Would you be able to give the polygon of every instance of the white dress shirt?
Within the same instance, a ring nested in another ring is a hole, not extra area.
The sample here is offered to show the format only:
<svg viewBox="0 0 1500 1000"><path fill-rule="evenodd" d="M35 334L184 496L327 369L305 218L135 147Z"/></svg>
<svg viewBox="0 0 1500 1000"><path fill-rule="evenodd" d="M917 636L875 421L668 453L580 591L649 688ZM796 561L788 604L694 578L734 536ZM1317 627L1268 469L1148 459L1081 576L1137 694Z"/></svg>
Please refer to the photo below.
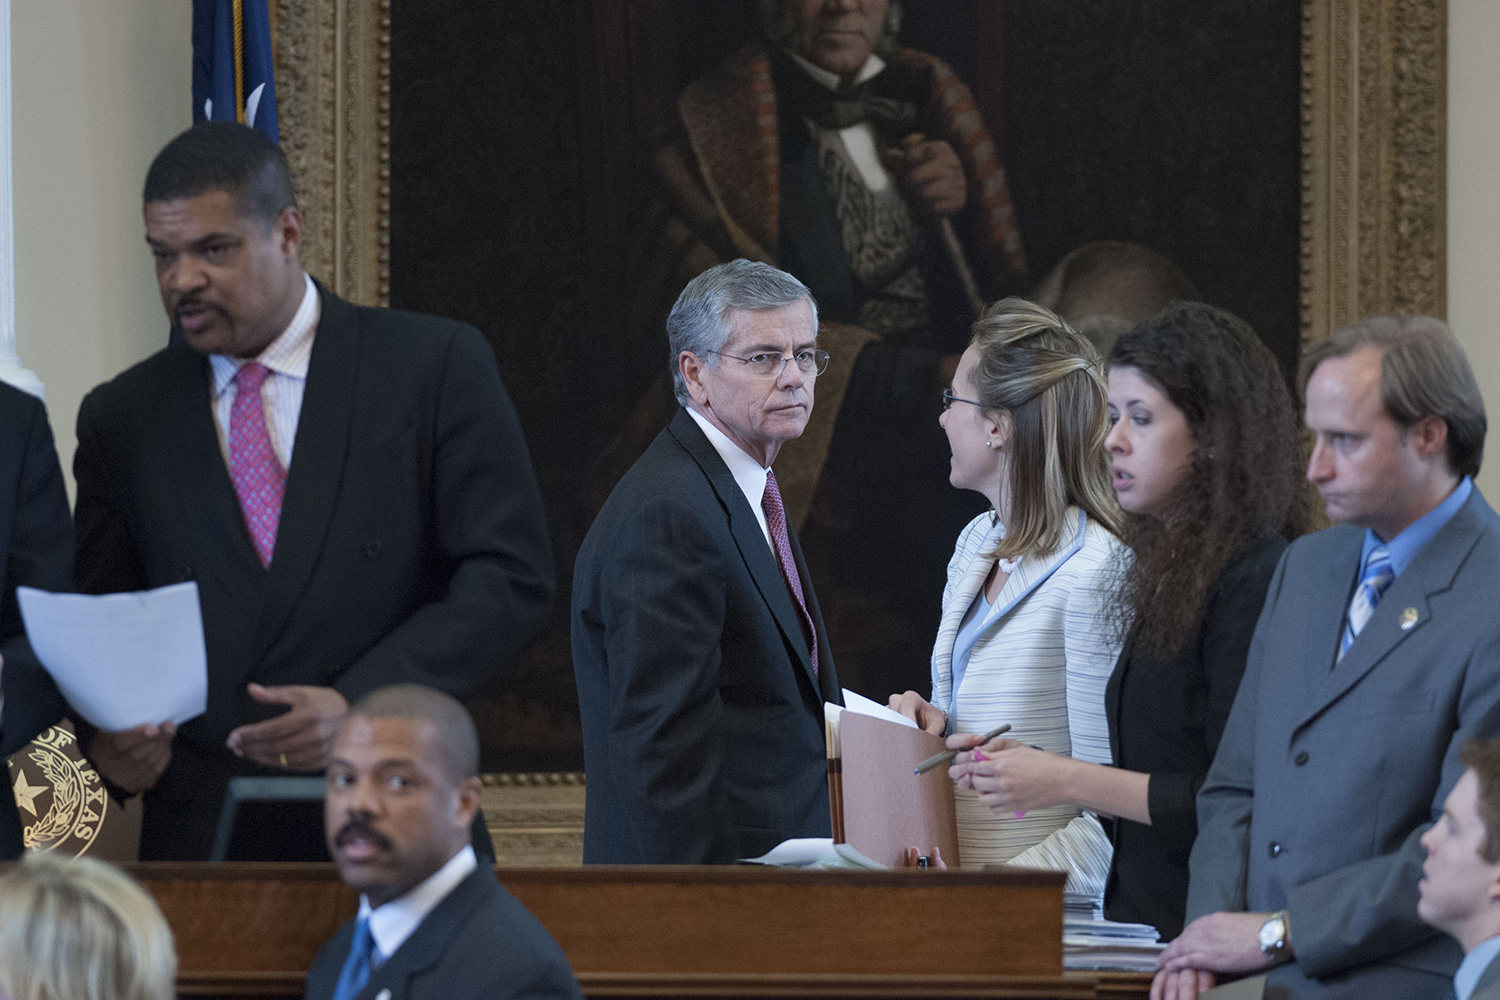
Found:
<svg viewBox="0 0 1500 1000"><path fill-rule="evenodd" d="M477 858L472 845L467 845L439 870L405 894L376 908L371 908L367 896L361 895L358 918L368 918L371 935L378 958L371 961L376 967L388 960L415 931L430 912L478 866Z"/></svg>
<svg viewBox="0 0 1500 1000"><path fill-rule="evenodd" d="M883 192L892 182L892 177L882 162L873 131L868 122L861 122L838 131L849 157L868 189L874 192ZM812 79L830 90L837 91L841 83L839 75L822 69L799 55L788 52L790 56ZM872 54L855 78L855 84L863 83L883 70L886 64L879 56Z"/></svg>
<svg viewBox="0 0 1500 1000"><path fill-rule="evenodd" d="M744 494L755 516L769 547L775 551L771 538L765 513L762 503L766 486L768 469L760 466L758 462L693 407L687 406L687 411L703 431L712 445L724 460L736 482Z"/></svg>
<svg viewBox="0 0 1500 1000"><path fill-rule="evenodd" d="M304 296L288 327L255 359L243 359L221 354L210 354L210 384L211 400L222 452L227 465L229 460L228 445L231 409L237 392L236 377L241 367L253 360L265 365L271 372L261 387L267 425L275 454L283 469L289 469L305 390L311 351L320 314L320 299L312 279L304 273L305 287Z"/></svg>

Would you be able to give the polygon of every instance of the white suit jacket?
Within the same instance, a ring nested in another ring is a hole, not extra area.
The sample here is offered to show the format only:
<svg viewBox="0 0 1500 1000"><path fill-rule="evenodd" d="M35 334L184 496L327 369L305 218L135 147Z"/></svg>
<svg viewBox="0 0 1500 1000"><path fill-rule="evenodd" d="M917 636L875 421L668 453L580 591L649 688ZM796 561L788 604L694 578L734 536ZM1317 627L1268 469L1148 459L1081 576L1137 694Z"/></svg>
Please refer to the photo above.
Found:
<svg viewBox="0 0 1500 1000"><path fill-rule="evenodd" d="M1102 525L1090 521L1081 509L1069 508L1067 528L1056 551L1045 557L1022 557L990 611L957 692L957 713L949 722L950 732L984 733L1006 722L1014 727L1006 736L1051 752L1106 765L1112 763L1103 693L1120 651L1121 639L1106 618L1106 609L1129 561L1128 549ZM997 813L979 803L974 792L957 791L960 861L964 867L1001 863L1068 871L1067 891L1101 900L1111 860L1111 846L1096 816L1068 806L1032 811L1021 817ZM971 522L960 535L949 567L941 622L932 657L932 703L947 707L952 695L954 646L962 620L995 562L988 556L1005 533L988 512Z"/></svg>

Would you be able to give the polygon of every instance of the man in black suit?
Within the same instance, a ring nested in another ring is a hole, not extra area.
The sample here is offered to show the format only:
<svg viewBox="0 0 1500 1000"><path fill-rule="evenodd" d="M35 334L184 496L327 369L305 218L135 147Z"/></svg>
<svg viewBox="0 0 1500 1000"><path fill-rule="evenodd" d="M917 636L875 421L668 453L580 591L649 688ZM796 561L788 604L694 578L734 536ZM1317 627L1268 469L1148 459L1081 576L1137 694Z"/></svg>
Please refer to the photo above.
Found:
<svg viewBox="0 0 1500 1000"><path fill-rule="evenodd" d="M34 689L43 674L25 635L16 597L17 585L61 592L70 589L73 552L72 525L60 467L44 405L38 399L0 382L0 537L6 544L5 560L0 567L0 673L6 694L0 736L0 761L8 757L37 735L48 723L36 724L27 718L27 708L38 697ZM0 861L20 858L23 849L21 821L7 778L5 790L0 791Z"/></svg>
<svg viewBox="0 0 1500 1000"><path fill-rule="evenodd" d="M1464 746L1459 759L1467 768L1445 800L1441 816L1420 838L1427 855L1419 888L1418 913L1424 921L1454 937L1466 953L1453 979L1456 1000L1500 1000L1500 739L1474 740Z"/></svg>
<svg viewBox="0 0 1500 1000"><path fill-rule="evenodd" d="M82 734L84 749L102 776L126 794L146 790L141 850L144 859L206 858L229 776L322 770L349 701L391 682L420 682L464 697L485 685L533 632L553 595L553 568L540 499L524 441L489 347L476 330L456 322L352 305L310 280L298 260L303 229L285 159L270 140L234 123L205 123L178 136L159 153L146 178L144 219L164 304L181 339L88 394L79 411L76 461L77 583L89 593L128 591L194 579L202 606L209 670L208 711L176 732L170 724Z"/></svg>
<svg viewBox="0 0 1500 1000"><path fill-rule="evenodd" d="M718 864L762 854L786 838L830 836L822 702L841 700L826 633L799 545L786 519L771 464L783 443L801 434L812 408L815 379L828 362L817 346L816 308L805 285L768 265L738 260L709 269L686 285L667 322L677 399L683 407L615 488L584 540L575 569L571 634L590 784L585 822L585 862Z"/></svg>
<svg viewBox="0 0 1500 1000"><path fill-rule="evenodd" d="M346 883L361 893L359 912L319 953L307 977L307 1000L353 1000L355 996L403 1000L458 997L582 999L566 956L543 926L497 881L492 868L477 861L468 836L480 804L477 733L467 712L454 698L418 685L398 685L374 691L353 705L340 730L326 774L325 824L328 846Z"/></svg>

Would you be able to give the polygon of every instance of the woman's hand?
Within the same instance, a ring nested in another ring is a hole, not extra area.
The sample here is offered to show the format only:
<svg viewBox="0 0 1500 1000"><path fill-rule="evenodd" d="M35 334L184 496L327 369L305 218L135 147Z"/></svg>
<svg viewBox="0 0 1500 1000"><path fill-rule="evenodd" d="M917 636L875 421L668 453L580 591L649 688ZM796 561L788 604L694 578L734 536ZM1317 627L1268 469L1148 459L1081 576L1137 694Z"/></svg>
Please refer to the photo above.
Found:
<svg viewBox="0 0 1500 1000"><path fill-rule="evenodd" d="M888 708L912 720L925 731L937 735L942 735L946 727L947 720L946 713L923 698L914 691L909 690L900 695L892 695L888 700Z"/></svg>
<svg viewBox="0 0 1500 1000"><path fill-rule="evenodd" d="M899 867L914 868L920 868L925 867L918 863L922 855L917 847L908 847L903 851ZM934 846L927 858L926 869L946 869L947 865L941 856L939 848Z"/></svg>
<svg viewBox="0 0 1500 1000"><path fill-rule="evenodd" d="M996 739L981 748L961 753L950 768L950 775L961 789L977 791L979 800L995 811L1018 813L1054 806L1071 800L1066 789L1077 761L1030 747L1012 740Z"/></svg>

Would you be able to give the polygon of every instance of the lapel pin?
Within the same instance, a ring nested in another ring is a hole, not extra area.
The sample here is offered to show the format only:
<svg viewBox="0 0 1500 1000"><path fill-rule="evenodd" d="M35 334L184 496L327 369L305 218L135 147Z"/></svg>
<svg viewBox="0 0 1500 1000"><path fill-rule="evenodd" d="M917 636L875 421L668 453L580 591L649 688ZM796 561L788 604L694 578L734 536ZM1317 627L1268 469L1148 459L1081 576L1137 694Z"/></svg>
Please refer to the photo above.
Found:
<svg viewBox="0 0 1500 1000"><path fill-rule="evenodd" d="M1399 619L1399 627L1404 631L1409 631L1418 623L1419 617L1419 611L1414 607L1408 607L1401 612Z"/></svg>
<svg viewBox="0 0 1500 1000"><path fill-rule="evenodd" d="M391 991L388 989L382 989L377 995L376 1000L390 1000L391 996Z"/></svg>

